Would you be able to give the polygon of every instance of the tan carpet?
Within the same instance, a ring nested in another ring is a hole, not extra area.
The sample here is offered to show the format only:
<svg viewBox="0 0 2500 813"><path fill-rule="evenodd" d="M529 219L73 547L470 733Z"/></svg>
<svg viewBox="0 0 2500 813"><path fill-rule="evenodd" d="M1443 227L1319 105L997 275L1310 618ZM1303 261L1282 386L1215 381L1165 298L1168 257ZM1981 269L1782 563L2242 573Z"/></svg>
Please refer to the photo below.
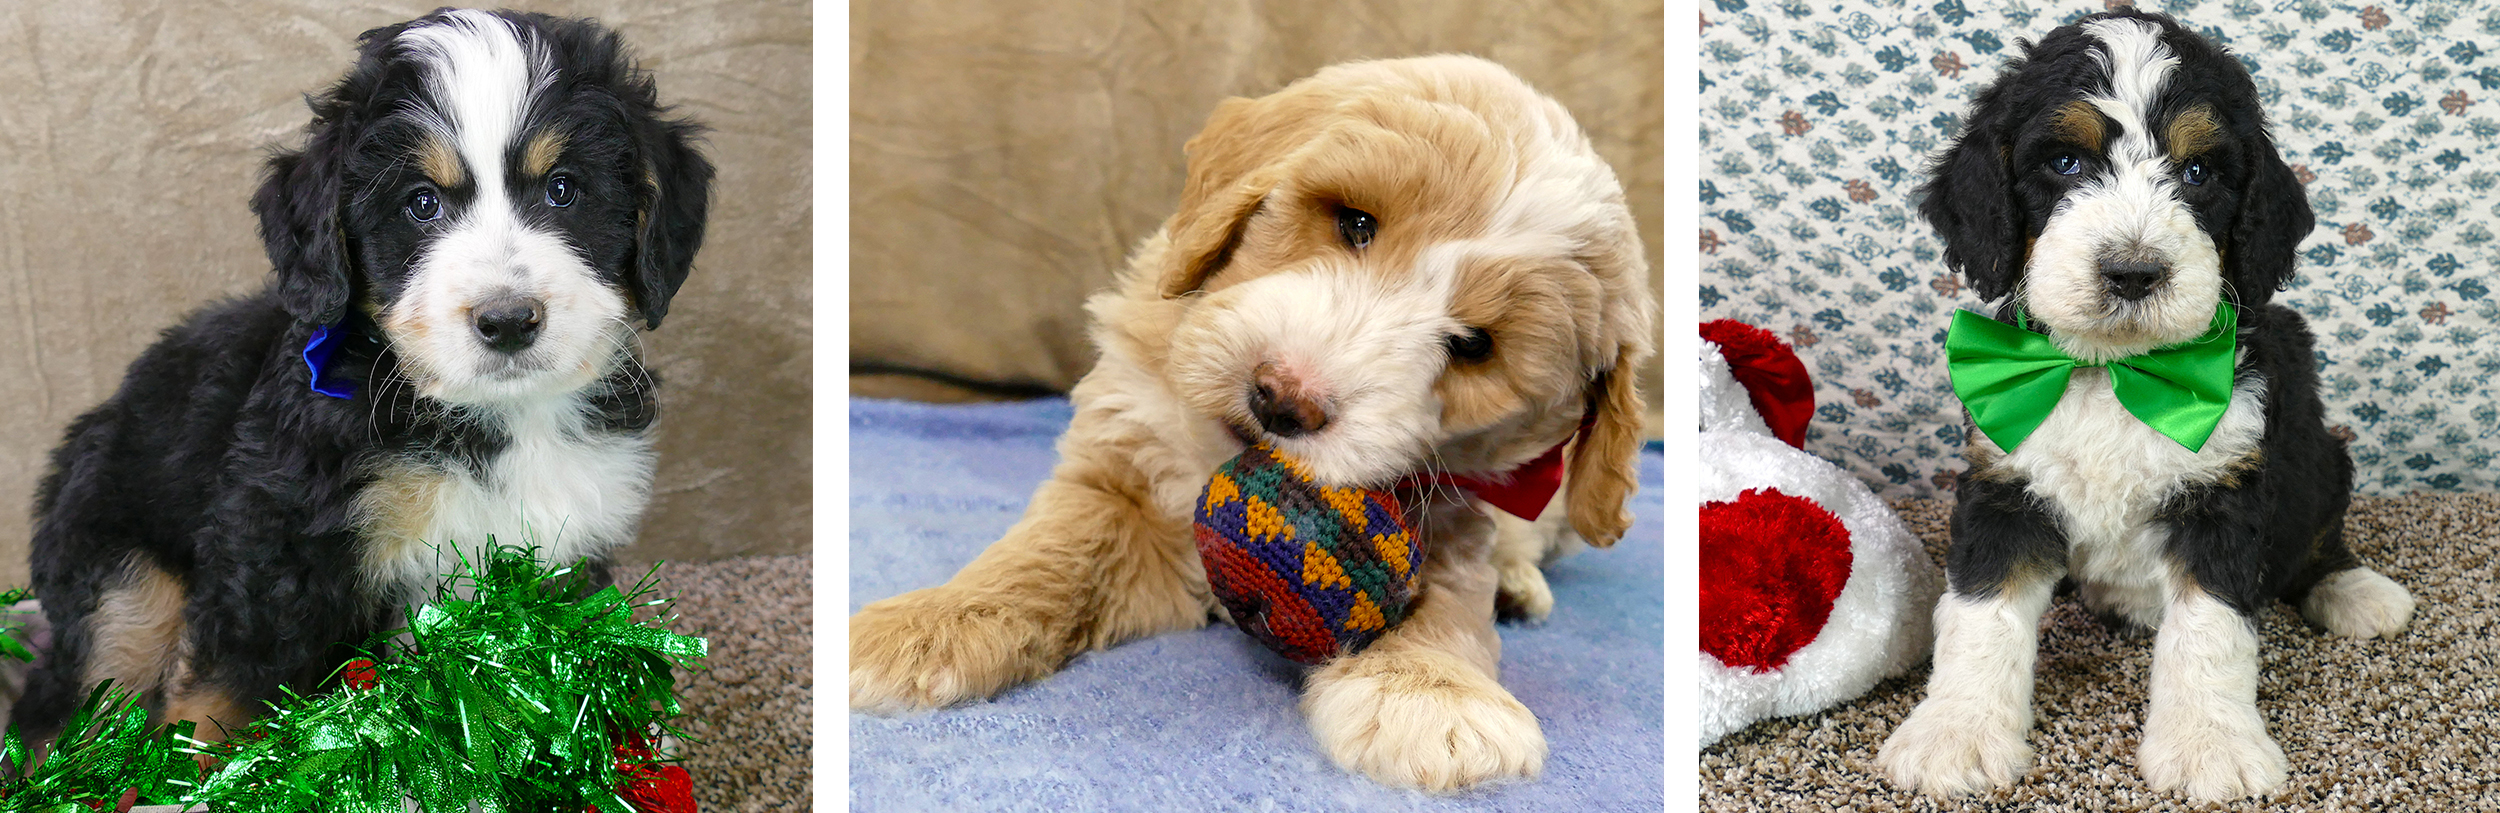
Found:
<svg viewBox="0 0 2500 813"><path fill-rule="evenodd" d="M707 670L679 674L684 717L678 723L694 741L685 746L683 763L693 778L700 809L709 813L810 810L811 680L811 567L809 555L743 557L718 561L669 563L663 567L661 590L677 595L678 631L707 637L710 647ZM621 580L637 578L643 570L619 568Z"/></svg>
<svg viewBox="0 0 2500 813"><path fill-rule="evenodd" d="M2324 636L2283 604L2262 615L2263 669L2258 704L2291 763L2290 781L2268 800L2201 806L2146 788L2133 762L2152 639L2108 630L2070 597L2060 597L2044 622L2035 702L2034 769L2010 789L1942 804L1896 790L1871 767L1876 748L1924 694L1925 666L1821 714L1760 722L1702 752L1702 809L1714 811L2134 811L2179 810L2449 811L2500 810L2500 589L2500 495L2419 495L2355 501L2347 536L2365 562L2408 587L2420 603L2411 628L2392 640L2360 641ZM1910 499L1895 505L1941 562L1950 503Z"/></svg>

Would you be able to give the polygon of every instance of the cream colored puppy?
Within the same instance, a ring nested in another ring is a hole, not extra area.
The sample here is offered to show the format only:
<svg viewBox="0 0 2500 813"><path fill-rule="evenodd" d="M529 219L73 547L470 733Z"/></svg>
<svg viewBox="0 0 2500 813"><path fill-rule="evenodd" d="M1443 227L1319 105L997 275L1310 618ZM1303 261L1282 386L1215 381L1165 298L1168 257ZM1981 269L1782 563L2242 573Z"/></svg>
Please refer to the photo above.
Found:
<svg viewBox="0 0 2500 813"><path fill-rule="evenodd" d="M1187 147L1190 168L1178 212L1138 248L1115 286L1088 301L1101 361L1072 392L1077 415L1057 446L1062 459L1019 523L947 583L870 604L851 620L850 705L880 711L947 706L1053 673L1075 653L1223 618L1207 587L1191 534L1192 506L1216 467L1256 439L1272 442L1330 485L1389 486L1424 471L1497 476L1569 442L1569 488L1560 502L1580 539L1610 546L1628 527L1642 407L1632 373L1653 351L1656 318L1640 244L1617 180L1564 109L1497 65L1472 57L1438 56L1337 65L1264 98L1226 100ZM1422 590L1408 618L1367 650L1323 664L1308 678L1303 705L1316 739L1338 763L1392 785L1444 790L1538 773L1547 749L1534 715L1497 683L1495 525L1487 507L1458 491L1398 487L1427 553ZM1547 532L1508 557L1534 561ZM1551 597L1512 596L1534 611Z"/></svg>

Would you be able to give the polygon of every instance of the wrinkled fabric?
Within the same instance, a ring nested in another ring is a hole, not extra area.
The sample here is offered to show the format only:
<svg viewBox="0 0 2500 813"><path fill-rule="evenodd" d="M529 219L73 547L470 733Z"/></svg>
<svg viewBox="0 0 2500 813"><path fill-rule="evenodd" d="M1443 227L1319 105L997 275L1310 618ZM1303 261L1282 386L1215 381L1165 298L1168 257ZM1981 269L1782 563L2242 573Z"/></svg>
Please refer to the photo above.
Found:
<svg viewBox="0 0 2500 813"><path fill-rule="evenodd" d="M1328 4L1103 2L1018 3L1001 0L878 1L851 5L851 360L855 370L922 371L996 388L1065 391L1094 363L1081 304L1088 293L1107 287L1129 250L1173 213L1184 176L1183 144L1225 97L1264 95L1336 61L1465 52L1501 62L1569 109L1623 184L1651 265L1653 295L1662 291L1663 10L1655 0L1376 0ZM923 385L864 376L854 382L864 396L942 398ZM1654 412L1663 366L1654 360L1639 375Z"/></svg>

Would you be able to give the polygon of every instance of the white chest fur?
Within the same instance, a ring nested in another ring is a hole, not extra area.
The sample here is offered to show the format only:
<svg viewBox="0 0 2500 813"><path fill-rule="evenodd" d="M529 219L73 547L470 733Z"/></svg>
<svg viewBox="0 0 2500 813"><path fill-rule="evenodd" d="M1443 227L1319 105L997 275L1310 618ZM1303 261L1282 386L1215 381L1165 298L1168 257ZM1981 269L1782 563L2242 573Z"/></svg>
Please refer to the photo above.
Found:
<svg viewBox="0 0 2500 813"><path fill-rule="evenodd" d="M536 545L545 561L568 563L631 542L648 499L653 467L650 434L591 433L570 403L502 417L510 442L476 466L421 460L394 460L382 464L375 482L358 496L358 523L364 542L362 572L377 592L416 599L456 565L455 550L475 562L488 542Z"/></svg>
<svg viewBox="0 0 2500 813"><path fill-rule="evenodd" d="M2097 609L2119 613L2147 626L2157 626L2171 589L2182 584L2171 558L2166 555L2167 533L2153 520L2160 507L2187 487L2220 481L2257 452L2264 433L2265 380L2251 376L2235 382L2232 400L2217 428L2200 451L2193 452L2141 422L2117 401L2105 368L2078 368L2066 392L2044 423L2013 453L2004 455L1997 465L2028 482L2028 491L2050 507L2068 541L2068 572L2082 588L2085 601ZM1976 439L1990 451L2003 453L1982 434Z"/></svg>

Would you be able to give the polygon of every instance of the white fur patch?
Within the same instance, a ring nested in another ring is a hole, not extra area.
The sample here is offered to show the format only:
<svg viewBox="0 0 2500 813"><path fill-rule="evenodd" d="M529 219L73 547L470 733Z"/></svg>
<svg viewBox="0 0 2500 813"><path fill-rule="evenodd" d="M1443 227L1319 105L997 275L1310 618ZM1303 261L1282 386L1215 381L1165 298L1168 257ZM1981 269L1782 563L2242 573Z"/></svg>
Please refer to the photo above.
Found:
<svg viewBox="0 0 2500 813"><path fill-rule="evenodd" d="M1444 337L1464 328L1448 314L1456 276L1454 252L1436 249L1410 274L1391 281L1360 269L1325 262L1307 270L1268 275L1206 295L1185 318L1172 343L1174 383L1183 389L1213 394L1224 404L1247 416L1246 389L1234 384L1263 362L1288 371L1332 405L1332 418L1322 430L1299 436L1269 438L1278 449L1301 460L1319 482L1352 485L1384 484L1415 470L1440 441L1441 400L1433 387L1445 365Z"/></svg>
<svg viewBox="0 0 2500 813"><path fill-rule="evenodd" d="M2197 800L2221 800L2265 793L2281 785L2287 776L2288 763L2279 745L2267 734L2256 701L2260 657L2254 623L2204 591L2190 586L2178 592L2156 639L2146 718L2138 758L2148 784L2159 790L2182 790Z"/></svg>
<svg viewBox="0 0 2500 813"><path fill-rule="evenodd" d="M1996 595L1975 599L1948 591L1935 607L1935 664L1924 699L1888 738L1877 754L1876 764L1898 785L1938 796L1952 796L2011 784L2029 770L2033 752L2025 739L2033 721L2032 701L2039 621L2050 601L2053 579L2012 580Z"/></svg>
<svg viewBox="0 0 2500 813"><path fill-rule="evenodd" d="M423 243L404 292L379 319L421 395L451 404L512 406L576 390L609 373L635 338L623 292L603 282L561 232L527 225L521 208L537 201L515 200L508 191L515 179L505 156L521 142L529 106L555 76L544 44L523 37L507 21L479 11L454 11L439 22L407 29L397 42L421 64L427 93L424 124L452 146L465 167L473 195L458 206L445 194L442 228ZM472 312L483 302L508 295L537 299L545 305L537 339L525 350L509 355L491 350L472 326Z"/></svg>
<svg viewBox="0 0 2500 813"><path fill-rule="evenodd" d="M2178 575L2165 549L2168 535L2154 520L2159 507L2189 486L2213 482L2224 476L2230 466L2257 450L2263 438L2266 381L2252 376L2236 381L2230 406L2200 452L2192 452L2145 424L2117 401L2105 368L2077 368L2052 413L2014 453L2006 454L1980 430L1971 438L2002 457L1997 465L2028 481L2028 491L2047 504L2068 541L2068 571L2082 588L2084 601L2096 609L2115 613L2148 627L2157 627Z"/></svg>
<svg viewBox="0 0 2500 813"><path fill-rule="evenodd" d="M2391 636L2408 626L2416 601L2404 587L2371 569L2358 567L2331 574L2315 585L2301 603L2303 616L2334 634L2362 638Z"/></svg>
<svg viewBox="0 0 2500 813"><path fill-rule="evenodd" d="M455 565L454 552L478 562L491 535L497 543L538 545L543 562L569 564L632 542L649 495L654 463L649 435L589 432L577 406L568 399L509 415L503 423L512 440L479 471L456 466L441 473L443 486L426 491L427 504L411 507L419 513L415 538L367 538L364 572L376 585L396 585L408 599L417 599Z"/></svg>

